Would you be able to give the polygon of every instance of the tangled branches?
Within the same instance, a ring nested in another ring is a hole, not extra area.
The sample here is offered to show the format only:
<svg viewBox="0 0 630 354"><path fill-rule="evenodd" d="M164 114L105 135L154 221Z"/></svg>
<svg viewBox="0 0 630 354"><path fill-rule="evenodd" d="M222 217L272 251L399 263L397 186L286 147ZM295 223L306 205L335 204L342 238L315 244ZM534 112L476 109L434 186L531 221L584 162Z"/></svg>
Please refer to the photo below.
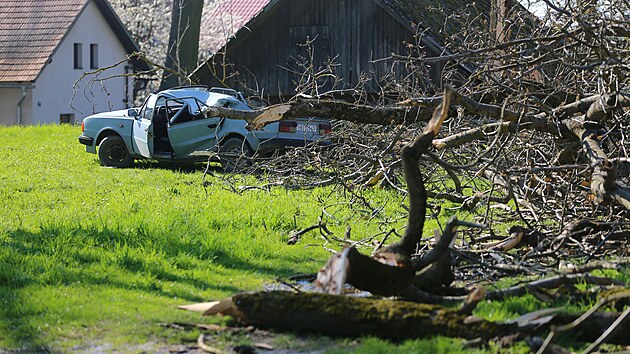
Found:
<svg viewBox="0 0 630 354"><path fill-rule="evenodd" d="M247 117L253 127L291 117L320 116L336 119L333 135L327 137L329 145L313 145L289 150L275 156L256 159L247 172L266 178L267 184L241 187L240 191L256 188L284 187L293 189L334 185L346 192L353 202L379 214L362 192L369 188L391 188L405 195L412 186L403 176L400 156L403 147L413 141L443 98L431 95L432 85L419 85L416 77L427 74L426 67L439 64L443 69L441 85L449 84L455 87L448 115L431 149L422 156L420 165L429 200L427 216L432 217L446 209L466 211L466 219L485 227L466 230L455 257L464 265L456 271L459 278L485 278L515 273L535 274L613 255L623 257L629 255L630 213L630 160L628 144L630 121L630 90L627 79L630 50L627 1L565 3L561 5L545 0L550 9L544 18L536 18L516 6L506 13L501 33L480 31L477 19L473 19L458 37L444 37L444 55L434 57L394 55L386 60L404 65L410 75L400 77L393 73L371 105L365 106L364 93L359 103L334 100L335 92L310 91L281 106L282 115L269 115L265 109L253 112ZM415 246L414 252L422 253L430 240L424 237ZM446 21L458 21L462 18L448 17ZM231 111L215 113L230 117ZM524 251L509 251L525 245Z"/></svg>

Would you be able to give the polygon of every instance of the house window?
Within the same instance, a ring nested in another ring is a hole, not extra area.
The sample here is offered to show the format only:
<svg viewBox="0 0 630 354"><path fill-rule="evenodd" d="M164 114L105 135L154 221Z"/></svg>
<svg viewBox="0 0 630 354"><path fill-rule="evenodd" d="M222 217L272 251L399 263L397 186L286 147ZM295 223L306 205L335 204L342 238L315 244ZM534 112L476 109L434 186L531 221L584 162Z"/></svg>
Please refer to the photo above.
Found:
<svg viewBox="0 0 630 354"><path fill-rule="evenodd" d="M68 113L66 114L60 114L59 124L74 124L75 120L75 116L74 113Z"/></svg>
<svg viewBox="0 0 630 354"><path fill-rule="evenodd" d="M90 68L93 69L97 69L99 68L98 63L98 44L90 44Z"/></svg>
<svg viewBox="0 0 630 354"><path fill-rule="evenodd" d="M74 43L74 69L81 69L83 68L82 59L82 44L80 43Z"/></svg>

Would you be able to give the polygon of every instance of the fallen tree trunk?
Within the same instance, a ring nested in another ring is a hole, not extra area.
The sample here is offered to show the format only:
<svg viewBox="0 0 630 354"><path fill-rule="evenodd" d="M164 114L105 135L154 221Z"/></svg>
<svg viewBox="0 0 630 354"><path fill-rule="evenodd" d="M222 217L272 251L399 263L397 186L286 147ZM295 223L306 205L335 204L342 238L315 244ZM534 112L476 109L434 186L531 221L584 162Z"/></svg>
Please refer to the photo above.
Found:
<svg viewBox="0 0 630 354"><path fill-rule="evenodd" d="M546 319L549 313L521 316L520 320L505 323L493 322L469 316L463 311L438 305L420 304L412 302L342 296L317 293L297 293L285 291L266 292L242 293L221 301L181 306L180 309L201 312L205 315L229 315L246 325L296 332L307 331L336 336L375 336L380 338L398 340L420 338L440 335L443 336L485 340L517 334L526 335L539 335L546 331L549 325L571 327L563 332L583 342L594 342L620 317L620 313L597 312L588 314L588 320L575 325L566 325L585 315L555 313ZM630 321L623 321L604 342L623 345L630 344Z"/></svg>
<svg viewBox="0 0 630 354"><path fill-rule="evenodd" d="M431 119L431 110L422 109L421 107L395 106L380 107L352 104L341 101L306 99L280 104L256 110L244 111L229 108L214 106L205 108L205 115L209 117L217 116L243 120L247 121L252 129L260 129L267 124L282 120L300 117L313 116L325 117L329 119L348 121L361 124L393 125L426 122Z"/></svg>
<svg viewBox="0 0 630 354"><path fill-rule="evenodd" d="M489 339L513 333L518 327L514 324L501 324L478 319L471 324L467 323L467 315L461 313L456 310L437 305L431 305L400 301L350 297L316 293L295 293L282 291L237 294L229 300L179 307L188 310L202 312L206 315L230 315L245 324L291 331L312 331L330 335L347 336L374 336L390 339L399 339L418 338L439 335L472 339L477 338Z"/></svg>

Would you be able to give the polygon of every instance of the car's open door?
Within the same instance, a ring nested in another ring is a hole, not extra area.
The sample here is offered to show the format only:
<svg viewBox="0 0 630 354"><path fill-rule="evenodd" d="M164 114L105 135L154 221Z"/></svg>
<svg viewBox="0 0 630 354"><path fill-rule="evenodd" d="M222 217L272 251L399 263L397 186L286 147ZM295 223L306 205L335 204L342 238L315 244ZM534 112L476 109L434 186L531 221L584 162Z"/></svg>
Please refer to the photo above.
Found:
<svg viewBox="0 0 630 354"><path fill-rule="evenodd" d="M133 137L133 147L135 152L144 157L151 158L153 153L153 127L152 120L157 99L157 95L150 95L149 97L141 109L139 115L135 117L134 124L132 131Z"/></svg>
<svg viewBox="0 0 630 354"><path fill-rule="evenodd" d="M181 98L179 99L167 100L167 107L172 110L172 107L176 107L177 113L171 118L168 130L168 136L176 158L186 158L192 153L198 151L215 150L217 142L217 134L221 127L222 118L211 117L207 119L201 111L201 104L193 98Z"/></svg>

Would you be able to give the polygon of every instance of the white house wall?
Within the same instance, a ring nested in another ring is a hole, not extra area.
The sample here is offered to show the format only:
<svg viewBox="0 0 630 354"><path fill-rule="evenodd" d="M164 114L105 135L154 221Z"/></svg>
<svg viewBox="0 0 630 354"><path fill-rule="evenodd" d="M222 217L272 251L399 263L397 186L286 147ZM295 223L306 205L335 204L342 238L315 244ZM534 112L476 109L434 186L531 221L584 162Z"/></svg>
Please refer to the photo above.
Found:
<svg viewBox="0 0 630 354"><path fill-rule="evenodd" d="M108 69L97 76L90 75L80 80L74 89L75 81L79 80L84 72L94 71L90 68L90 44L98 44L98 66L102 68L117 63L126 57L127 53L93 1L89 1L87 6L54 53L51 60L46 66L36 81L32 101L33 123L60 123L60 114L74 114L75 122L81 122L83 118L93 113L126 108L125 78L120 76L125 74L126 62L112 69ZM83 69L74 69L74 43L82 43L82 63ZM128 92L132 92L130 85Z"/></svg>
<svg viewBox="0 0 630 354"><path fill-rule="evenodd" d="M22 98L22 88L18 87L14 88L10 87L0 87L0 125L14 125L18 123L17 112L18 104ZM32 92L30 89L26 91L26 96L22 103L22 120L21 124L30 124L32 113L31 107L32 97Z"/></svg>

